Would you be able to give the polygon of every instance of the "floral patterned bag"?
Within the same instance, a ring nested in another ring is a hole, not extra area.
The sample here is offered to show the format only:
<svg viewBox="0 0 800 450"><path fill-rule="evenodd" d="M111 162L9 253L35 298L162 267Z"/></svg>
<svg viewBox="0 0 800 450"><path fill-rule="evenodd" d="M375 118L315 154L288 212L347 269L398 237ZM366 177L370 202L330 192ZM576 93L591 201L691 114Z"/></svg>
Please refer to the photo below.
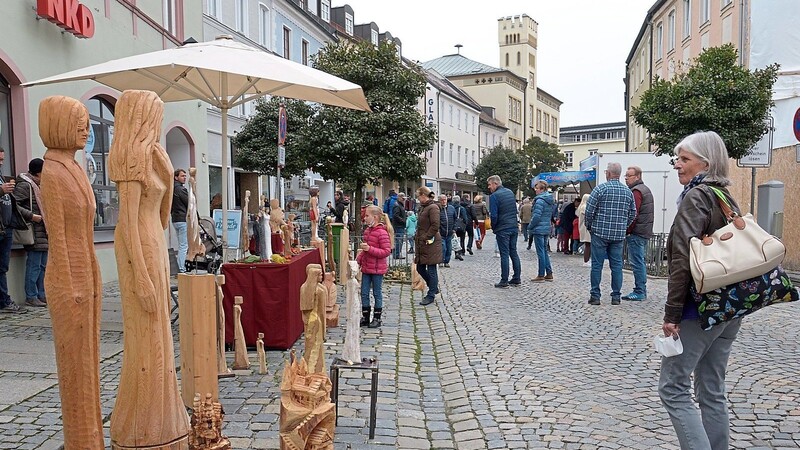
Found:
<svg viewBox="0 0 800 450"><path fill-rule="evenodd" d="M722 287L702 294L698 293L693 284L690 289L690 294L698 306L701 327L705 330L709 330L714 326L752 313L762 308L773 304L797 301L800 297L799 293L781 266L779 266L764 274L747 280Z"/></svg>

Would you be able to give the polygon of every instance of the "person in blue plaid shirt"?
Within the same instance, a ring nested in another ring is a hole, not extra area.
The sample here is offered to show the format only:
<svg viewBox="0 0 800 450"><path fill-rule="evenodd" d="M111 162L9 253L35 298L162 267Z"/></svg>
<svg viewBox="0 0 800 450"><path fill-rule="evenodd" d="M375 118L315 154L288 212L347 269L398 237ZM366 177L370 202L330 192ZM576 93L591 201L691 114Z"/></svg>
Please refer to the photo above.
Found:
<svg viewBox="0 0 800 450"><path fill-rule="evenodd" d="M627 229L636 218L636 208L634 198L629 188L624 184L620 182L621 164L612 162L608 164L605 174L607 182L599 185L593 190L588 201L585 213L585 225L591 236L591 284L589 305L600 305L600 283L605 259L609 259L609 266L611 270L611 305L620 305L622 282L622 262L623 245Z"/></svg>

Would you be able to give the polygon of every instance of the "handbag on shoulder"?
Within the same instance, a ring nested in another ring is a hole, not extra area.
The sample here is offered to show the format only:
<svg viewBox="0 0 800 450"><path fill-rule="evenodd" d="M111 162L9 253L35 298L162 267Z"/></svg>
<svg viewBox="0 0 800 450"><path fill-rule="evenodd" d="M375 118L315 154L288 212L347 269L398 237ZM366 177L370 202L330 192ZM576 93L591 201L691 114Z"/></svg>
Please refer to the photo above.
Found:
<svg viewBox="0 0 800 450"><path fill-rule="evenodd" d="M12 243L18 245L26 246L35 244L35 236L33 228L33 223L29 221L25 221L25 228L21 229L14 229L12 235ZM29 203L30 201L29 211L33 211L32 200L33 192L32 194L32 189L29 184ZM17 208L14 203L12 208ZM12 203L14 202L12 197Z"/></svg>

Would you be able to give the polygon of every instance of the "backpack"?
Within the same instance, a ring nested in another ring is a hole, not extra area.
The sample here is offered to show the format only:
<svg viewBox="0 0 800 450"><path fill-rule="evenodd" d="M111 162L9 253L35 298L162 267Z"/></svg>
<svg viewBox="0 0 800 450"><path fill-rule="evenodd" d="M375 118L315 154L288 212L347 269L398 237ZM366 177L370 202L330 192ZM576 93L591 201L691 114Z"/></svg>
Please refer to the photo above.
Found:
<svg viewBox="0 0 800 450"><path fill-rule="evenodd" d="M391 215L394 204L396 204L396 197L393 196L386 199L383 206L383 212L387 214Z"/></svg>
<svg viewBox="0 0 800 450"><path fill-rule="evenodd" d="M455 219L454 220L454 231L457 233L464 233L466 229L466 221L464 217L462 217L461 212L464 208L460 205L457 210Z"/></svg>

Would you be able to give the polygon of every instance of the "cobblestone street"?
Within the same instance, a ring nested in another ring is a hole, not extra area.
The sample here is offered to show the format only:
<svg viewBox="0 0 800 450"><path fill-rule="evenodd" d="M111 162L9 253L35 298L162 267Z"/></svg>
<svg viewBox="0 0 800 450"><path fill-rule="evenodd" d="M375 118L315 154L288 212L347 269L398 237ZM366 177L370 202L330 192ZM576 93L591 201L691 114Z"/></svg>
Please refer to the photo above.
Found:
<svg viewBox="0 0 800 450"><path fill-rule="evenodd" d="M483 249L440 270L441 294L431 306L419 307L420 293L412 293L408 285L386 284L383 326L380 330L362 328L362 357L377 357L380 365L376 438L368 441L370 379L366 372L342 370L335 449L501 449L505 448L626 449L678 449L677 439L657 394L659 360L651 341L660 330L667 281L655 278L648 281L649 301L611 306L609 295L610 273L604 273L602 305L587 306L589 273L578 256L552 255L555 282L531 284L536 268L535 252L520 246L523 268L523 286L499 290L492 286L499 278L499 259L493 258L491 236ZM732 423L732 447L745 449L800 448L800 330L798 305L773 306L745 320L732 352L727 379ZM29 308L24 315L0 314L0 449L60 448L62 435L57 381L47 310ZM220 380L220 394L226 413L224 431L236 449L278 448L279 382L287 352L271 351L267 352L269 373L263 376L250 371L238 372L235 378ZM121 312L115 283L106 284L101 353L101 377L107 446L109 417L115 399L122 354ZM327 360L342 352L345 312L342 308L341 327L328 331ZM623 292L630 292L633 277L626 272ZM294 346L302 352L302 337ZM177 350L177 324L174 329Z"/></svg>

